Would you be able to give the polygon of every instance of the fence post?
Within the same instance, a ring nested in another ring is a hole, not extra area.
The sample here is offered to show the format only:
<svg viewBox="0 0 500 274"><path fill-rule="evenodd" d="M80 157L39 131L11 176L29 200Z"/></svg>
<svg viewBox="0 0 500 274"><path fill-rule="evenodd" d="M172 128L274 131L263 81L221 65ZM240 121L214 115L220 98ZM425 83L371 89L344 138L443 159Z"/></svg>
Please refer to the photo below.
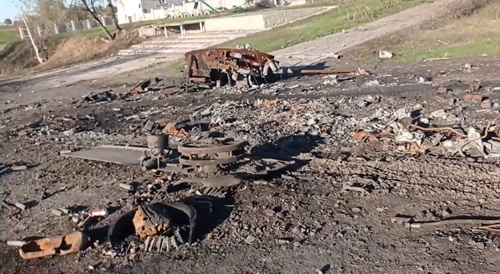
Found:
<svg viewBox="0 0 500 274"><path fill-rule="evenodd" d="M107 22L105 17L103 17L105 16L101 17L101 21L103 24L103 25L107 26Z"/></svg>
<svg viewBox="0 0 500 274"><path fill-rule="evenodd" d="M77 31L76 30L76 28L74 20L71 20L71 27L73 32Z"/></svg>
<svg viewBox="0 0 500 274"><path fill-rule="evenodd" d="M59 33L59 28L57 24L55 22L54 25L55 34L59 34L60 32Z"/></svg>
<svg viewBox="0 0 500 274"><path fill-rule="evenodd" d="M21 26L17 27L19 28L19 31L21 40L24 40L24 34L23 30Z"/></svg>
<svg viewBox="0 0 500 274"><path fill-rule="evenodd" d="M38 27L37 25L37 29L39 37L42 37L42 30L39 25Z"/></svg>
<svg viewBox="0 0 500 274"><path fill-rule="evenodd" d="M86 20L87 26L87 28L90 29L92 28L91 20L89 19Z"/></svg>

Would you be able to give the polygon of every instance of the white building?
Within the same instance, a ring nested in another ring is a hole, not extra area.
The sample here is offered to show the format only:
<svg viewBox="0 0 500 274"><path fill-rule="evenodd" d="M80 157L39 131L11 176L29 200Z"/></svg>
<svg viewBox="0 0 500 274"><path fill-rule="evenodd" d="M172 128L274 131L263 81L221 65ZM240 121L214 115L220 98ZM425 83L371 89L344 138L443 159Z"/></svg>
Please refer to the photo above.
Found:
<svg viewBox="0 0 500 274"><path fill-rule="evenodd" d="M117 16L120 24L132 23L133 22L159 19L163 19L170 15L176 14L177 16L206 14L208 12L213 12L212 8L219 9L223 8L227 9L231 9L237 6L245 5L246 1L244 0L202 0L198 1L194 0L187 1L181 0L114 0L117 8Z"/></svg>
<svg viewBox="0 0 500 274"><path fill-rule="evenodd" d="M115 4L117 9L117 15L119 23L122 24L140 21L159 19L165 18L167 14L166 10L171 6L177 4L182 4L182 0L115 0Z"/></svg>

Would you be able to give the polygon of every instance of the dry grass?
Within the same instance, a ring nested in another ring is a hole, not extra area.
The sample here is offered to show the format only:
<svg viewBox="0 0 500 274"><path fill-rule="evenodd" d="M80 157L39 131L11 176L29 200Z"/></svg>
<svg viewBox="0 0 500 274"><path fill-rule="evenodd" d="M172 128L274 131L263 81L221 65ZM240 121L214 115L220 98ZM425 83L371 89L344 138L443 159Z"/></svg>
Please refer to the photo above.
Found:
<svg viewBox="0 0 500 274"><path fill-rule="evenodd" d="M378 0L336 0L329 3L332 5L338 5L339 9L334 9L319 15L310 17L290 24L265 31L242 38L237 39L221 45L231 47L238 45L249 43L255 48L261 51L270 52L312 40L363 24L401 11L418 5L423 3L423 0L410 0L400 1Z"/></svg>
<svg viewBox="0 0 500 274"><path fill-rule="evenodd" d="M132 31L123 31L113 43L107 42L98 36L78 36L50 38L45 41L44 46L47 50L49 58L47 62L41 65L36 60L33 49L28 40L17 41L9 44L0 52L0 74L5 75L19 74L25 72L29 69L33 69L37 71L49 70L108 56L117 53L121 48L126 48L140 40L136 32Z"/></svg>
<svg viewBox="0 0 500 274"><path fill-rule="evenodd" d="M379 61L376 56L376 52L380 50L388 50L394 52L395 56L392 60L408 62L420 61L432 58L455 58L474 57L500 54L500 2L495 2L485 3L484 1L464 0L459 2L464 4L458 7L453 9L454 14L450 14L454 19L448 18L441 22L418 28L412 28L399 33L389 35L367 43L356 49L351 50L345 54L354 56L365 61ZM474 6L465 4L473 2Z"/></svg>
<svg viewBox="0 0 500 274"><path fill-rule="evenodd" d="M465 17L470 16L482 8L483 8L489 4L495 2L492 0L453 0L455 1L450 1L446 4L446 8L449 15L453 18L461 18Z"/></svg>

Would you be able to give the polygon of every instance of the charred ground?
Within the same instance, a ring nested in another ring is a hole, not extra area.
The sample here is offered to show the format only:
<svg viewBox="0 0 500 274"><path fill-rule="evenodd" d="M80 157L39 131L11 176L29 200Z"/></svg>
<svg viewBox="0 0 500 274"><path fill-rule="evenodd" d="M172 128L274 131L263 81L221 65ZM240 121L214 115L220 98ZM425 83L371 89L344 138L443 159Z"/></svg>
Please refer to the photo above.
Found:
<svg viewBox="0 0 500 274"><path fill-rule="evenodd" d="M138 182L144 188L153 178L136 168L79 160L62 158L58 151L107 143L143 143L143 135L134 128L144 119L181 119L190 116L194 111L215 105L208 123L223 119L227 123L211 126L227 136L247 140L254 152L266 153L274 157L293 158L303 164L276 178L264 181L246 182L232 193L234 207L229 217L197 244L164 254L140 253L113 258L101 254L101 244L77 255L25 262L21 260L16 249L2 244L1 264L3 273L82 273L86 272L113 273L216 273L313 273L318 269L332 273L465 273L477 270L495 272L499 242L495 234L473 231L471 225L435 227L409 230L402 224L392 223L391 218L399 214L415 216L417 220L433 220L460 215L497 217L499 172L497 160L474 157L473 153L464 157L437 152L416 154L400 151L390 138L371 144L355 140L351 134L377 124L385 125L399 109L419 110L420 118L428 118L436 110L444 110L449 117L430 120L437 125L461 125L465 130L471 125L479 131L499 116L498 107L494 102L499 99L496 89L500 84L494 72L498 70L498 62L489 60L466 60L461 62L431 63L417 66L389 65L372 69L371 76L356 76L354 80L339 81L330 76L312 76L289 79L251 94L212 90L157 99L157 94L141 94L128 100L116 99L104 104L82 103L79 97L92 90L98 92L111 85L113 94L127 92L122 84L134 85L138 79L130 77L117 77L105 83L83 83L65 88L72 91L64 96L48 96L45 102L23 101L30 91L2 109L0 133L3 141L0 150L3 163L26 163L35 166L27 170L1 175L1 191L10 193L7 199L25 202L35 201L34 206L19 214L4 207L1 222L3 240L65 233L72 229L69 219L52 216L49 209L65 206L84 206L88 208L116 207L121 208L97 226L107 225L121 213L130 209L133 196L115 186L119 182ZM493 101L493 108L482 108L481 104L461 100L477 81L483 87L475 92ZM453 90L447 94L435 94L441 84ZM345 190L345 186L359 186L366 191ZM172 200L183 197L183 192L164 197ZM419 83L419 77L432 77L431 83ZM41 199L42 192L53 193L49 198ZM137 114L139 119L124 119ZM158 72L151 77L163 76Z"/></svg>

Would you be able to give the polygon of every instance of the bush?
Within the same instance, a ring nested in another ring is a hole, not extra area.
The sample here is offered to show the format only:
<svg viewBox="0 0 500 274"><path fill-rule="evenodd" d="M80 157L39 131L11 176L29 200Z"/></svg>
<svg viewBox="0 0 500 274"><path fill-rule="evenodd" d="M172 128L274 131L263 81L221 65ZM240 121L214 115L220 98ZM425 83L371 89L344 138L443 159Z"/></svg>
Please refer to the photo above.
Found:
<svg viewBox="0 0 500 274"><path fill-rule="evenodd" d="M448 0L447 4L446 2L446 7L447 11L451 17L455 18L459 18L466 17L471 15L476 11L481 8L492 2L492 0Z"/></svg>

